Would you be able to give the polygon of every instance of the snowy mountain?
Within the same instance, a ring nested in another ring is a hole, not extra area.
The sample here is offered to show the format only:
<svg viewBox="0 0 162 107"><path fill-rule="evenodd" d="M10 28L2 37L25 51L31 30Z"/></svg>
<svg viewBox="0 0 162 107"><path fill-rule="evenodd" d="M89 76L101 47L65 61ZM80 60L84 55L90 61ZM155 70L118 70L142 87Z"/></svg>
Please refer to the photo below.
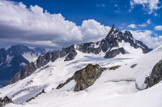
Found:
<svg viewBox="0 0 162 107"><path fill-rule="evenodd" d="M71 45L70 47L64 48L63 47L61 51L57 51L53 53L48 53L43 56L39 56L37 60L36 61L31 63L27 66L25 67L21 70L11 79L11 83L13 83L21 79L23 79L31 74L36 70L44 66L51 61L52 62L53 62L59 58L61 58L65 57L64 61L68 61L73 60L78 56L78 52L80 52L86 54L92 54L100 56L106 58L112 58L118 56L116 55L124 54L122 55L127 54L135 56L138 55L149 52L152 49L150 49L140 41L134 39L132 35L129 31L125 31L124 33L116 29L114 29L114 24L111 29L106 38L102 39L101 41L95 42L85 43L81 44Z"/></svg>
<svg viewBox="0 0 162 107"><path fill-rule="evenodd" d="M46 53L45 49L41 48L39 48L31 49L26 46L20 45L15 45L13 46L12 46L8 49L6 50L3 48L0 49L0 85L3 86L9 83L10 79L22 68L28 64L32 61L36 59L40 55L42 55Z"/></svg>
<svg viewBox="0 0 162 107"><path fill-rule="evenodd" d="M162 95L161 91L162 89L162 84L160 81L162 78L161 71L162 65L160 60L162 59L162 46L159 47L151 51L148 47L141 42L137 40L135 40L129 31L122 32L118 30L115 30L113 26L106 38L100 41L96 42L86 43L74 45L53 53L48 53L42 56L39 56L38 59L32 62L17 73L12 79L12 84L9 85L0 89L0 95L1 99L0 102L10 102L4 107L84 107L129 107L161 107L162 103L161 101ZM8 96L7 98L4 96Z"/></svg>

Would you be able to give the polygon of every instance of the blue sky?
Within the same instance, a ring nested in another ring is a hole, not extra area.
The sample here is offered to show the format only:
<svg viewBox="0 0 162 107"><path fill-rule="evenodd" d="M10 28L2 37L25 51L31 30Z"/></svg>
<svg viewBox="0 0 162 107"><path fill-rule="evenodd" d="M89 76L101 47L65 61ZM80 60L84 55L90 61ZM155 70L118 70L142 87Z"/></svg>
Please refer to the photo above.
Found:
<svg viewBox="0 0 162 107"><path fill-rule="evenodd" d="M29 7L31 5L38 5L44 9L51 13L61 13L66 19L74 22L78 25L81 25L82 21L85 20L90 19L94 19L102 24L110 26L111 25L114 23L116 24L116 27L123 26L120 24L124 24L126 25L134 23L136 24L140 24L145 23L149 18L154 23L146 29L150 29L155 25L162 24L162 8L155 11L158 15L157 16L153 15L156 13L148 14L148 11L143 9L142 5L136 5L132 11L130 12L129 10L131 9L130 0L15 0L13 1L22 2ZM157 4L160 6L161 4L162 3Z"/></svg>
<svg viewBox="0 0 162 107"><path fill-rule="evenodd" d="M30 45L34 46L51 47L59 47L66 46L71 44L92 41L96 41L101 39L106 36L112 24L115 24L116 28L122 30L130 30L135 38L141 40L150 47L154 48L162 44L162 0L8 0L2 0L0 7L2 7L0 11L2 18L0 18L0 23L1 31L0 29L1 36L0 34L1 47L18 43ZM8 10L12 8L12 11Z"/></svg>

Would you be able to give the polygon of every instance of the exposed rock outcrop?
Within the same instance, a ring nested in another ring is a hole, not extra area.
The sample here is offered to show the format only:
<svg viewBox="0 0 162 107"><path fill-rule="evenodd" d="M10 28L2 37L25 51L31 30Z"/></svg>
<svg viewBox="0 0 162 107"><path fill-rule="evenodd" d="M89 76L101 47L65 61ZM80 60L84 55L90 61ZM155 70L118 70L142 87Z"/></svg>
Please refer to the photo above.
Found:
<svg viewBox="0 0 162 107"><path fill-rule="evenodd" d="M69 61L74 59L77 54L77 53L75 50L71 50L65 59L65 61Z"/></svg>
<svg viewBox="0 0 162 107"><path fill-rule="evenodd" d="M160 60L153 68L150 76L148 77L146 77L145 82L147 86L145 87L147 88L151 87L156 84L160 82L162 79L162 60Z"/></svg>
<svg viewBox="0 0 162 107"><path fill-rule="evenodd" d="M126 53L123 47L121 48L112 50L107 52L105 56L105 58L113 58L121 53L121 54L125 54Z"/></svg>
<svg viewBox="0 0 162 107"><path fill-rule="evenodd" d="M6 104L13 103L12 99L11 99L6 96L7 97L2 98L4 99L0 98L0 107L2 107L6 105Z"/></svg>
<svg viewBox="0 0 162 107"><path fill-rule="evenodd" d="M133 68L137 66L137 65L138 64L134 64L129 67Z"/></svg>
<svg viewBox="0 0 162 107"><path fill-rule="evenodd" d="M70 82L71 80L75 80L76 81L76 85L75 86L74 91L80 91L85 89L94 84L94 83L99 77L102 73L103 69L101 66L96 64L97 65L88 64L86 67L80 70L76 71L72 77L68 79L67 80L65 83L60 84L57 88L58 89L62 88L64 86Z"/></svg>
<svg viewBox="0 0 162 107"><path fill-rule="evenodd" d="M120 66L121 68L121 65L117 65L115 66L110 67L107 69L111 70L115 70L119 68Z"/></svg>

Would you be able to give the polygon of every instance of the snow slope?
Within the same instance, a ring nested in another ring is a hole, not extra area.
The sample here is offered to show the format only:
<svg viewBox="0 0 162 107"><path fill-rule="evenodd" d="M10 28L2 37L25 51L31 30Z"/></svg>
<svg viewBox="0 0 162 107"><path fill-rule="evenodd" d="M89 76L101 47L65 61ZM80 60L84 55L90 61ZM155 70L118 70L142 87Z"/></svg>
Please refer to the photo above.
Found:
<svg viewBox="0 0 162 107"><path fill-rule="evenodd" d="M36 60L40 54L36 55L36 54L29 52L27 52L21 55L30 62L32 62Z"/></svg>
<svg viewBox="0 0 162 107"><path fill-rule="evenodd" d="M104 59L100 53L100 55L88 54L84 54L78 51L77 52L78 54L74 60L64 62L64 58L57 59L54 63L50 62L50 63L34 72L33 74L26 78L15 83L0 89L0 97L5 97L6 95L13 99L16 104L9 104L5 107L84 107L106 107L104 106L113 107L162 107L162 102L159 100L162 99L162 83L157 84L151 88L144 90L138 90L140 89L145 89L144 78L150 74L153 67L158 61L162 59L162 46L147 54L139 54L140 50L132 52L132 54L119 55L115 58L109 59ZM116 65L121 65L121 67L115 70L108 70L104 71L100 77L96 81L92 86L83 91L77 92L73 91L75 85L75 81L72 81L62 88L57 90L56 88L59 84L64 82L73 75L75 71L85 67L88 63L99 64L103 67L110 67ZM43 88L46 93L44 93L27 103L25 101L34 96L38 94ZM135 64L138 64L133 68L130 67ZM128 46L128 50L130 50Z"/></svg>

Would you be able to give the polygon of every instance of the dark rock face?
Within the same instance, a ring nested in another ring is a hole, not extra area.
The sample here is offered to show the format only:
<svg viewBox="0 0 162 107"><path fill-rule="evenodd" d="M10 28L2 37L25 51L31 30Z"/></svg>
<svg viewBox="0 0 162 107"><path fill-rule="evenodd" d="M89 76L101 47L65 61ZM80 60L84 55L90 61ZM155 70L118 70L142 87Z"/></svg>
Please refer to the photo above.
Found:
<svg viewBox="0 0 162 107"><path fill-rule="evenodd" d="M52 54L51 61L53 62L58 58L60 57L60 51L56 51L55 53L50 53Z"/></svg>
<svg viewBox="0 0 162 107"><path fill-rule="evenodd" d="M146 88L152 87L154 85L158 83L162 80L162 60L160 60L153 68L150 76L145 79L145 83L147 84Z"/></svg>
<svg viewBox="0 0 162 107"><path fill-rule="evenodd" d="M23 79L31 74L38 68L36 66L33 62L31 63L30 64L26 66L14 75L14 77L9 81L12 83L16 82L21 79Z"/></svg>
<svg viewBox="0 0 162 107"><path fill-rule="evenodd" d="M6 104L13 103L13 101L9 98L6 96L4 99L0 98L0 107L2 107L6 105Z"/></svg>
<svg viewBox="0 0 162 107"><path fill-rule="evenodd" d="M68 55L65 59L65 61L69 61L74 59L77 54L78 53L74 50L70 51Z"/></svg>
<svg viewBox="0 0 162 107"><path fill-rule="evenodd" d="M115 70L119 68L120 67L122 67L120 65L116 65L116 66L109 67L108 69L111 70Z"/></svg>
<svg viewBox="0 0 162 107"><path fill-rule="evenodd" d="M137 66L137 65L138 64L134 64L129 67L133 68Z"/></svg>
<svg viewBox="0 0 162 107"><path fill-rule="evenodd" d="M76 81L76 85L75 86L74 91L80 91L85 89L94 84L94 83L99 77L102 73L103 69L101 66L97 65L88 64L86 67L80 70L75 72L73 76L70 78L64 83L61 84L56 88L59 89L61 88L72 80L75 80Z"/></svg>
<svg viewBox="0 0 162 107"><path fill-rule="evenodd" d="M105 56L105 58L113 58L119 54L122 53L120 54L125 54L126 53L123 47L121 48L112 50L107 52Z"/></svg>
<svg viewBox="0 0 162 107"><path fill-rule="evenodd" d="M78 44L76 49L84 53L90 53L99 54L101 51L106 52L105 58L112 58L121 53L124 54L126 53L124 49L124 48L119 47L119 43L123 42L123 41L127 43L130 43L131 46L137 49L137 48L141 48L143 52L144 53L146 53L152 50L150 49L140 41L134 39L132 35L129 31L125 31L124 33L116 29L114 29L114 24L111 29L106 38L101 40L102 41L96 42L92 42L80 44ZM120 49L113 50L111 50L115 47L115 48L119 48Z"/></svg>

